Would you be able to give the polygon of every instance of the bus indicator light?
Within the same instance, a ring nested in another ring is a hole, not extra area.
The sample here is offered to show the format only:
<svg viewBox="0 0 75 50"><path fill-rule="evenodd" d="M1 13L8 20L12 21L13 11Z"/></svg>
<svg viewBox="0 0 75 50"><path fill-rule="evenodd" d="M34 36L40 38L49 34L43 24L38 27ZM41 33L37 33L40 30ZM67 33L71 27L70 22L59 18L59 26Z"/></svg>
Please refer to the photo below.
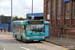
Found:
<svg viewBox="0 0 75 50"><path fill-rule="evenodd" d="M31 39L29 38L24 38L27 39Z"/></svg>

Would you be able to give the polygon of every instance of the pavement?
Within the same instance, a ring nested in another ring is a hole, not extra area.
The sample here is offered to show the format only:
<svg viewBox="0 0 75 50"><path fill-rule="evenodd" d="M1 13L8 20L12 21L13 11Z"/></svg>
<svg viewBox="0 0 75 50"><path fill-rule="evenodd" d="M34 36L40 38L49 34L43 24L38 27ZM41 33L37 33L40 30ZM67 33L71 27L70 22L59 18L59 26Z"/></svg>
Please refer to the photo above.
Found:
<svg viewBox="0 0 75 50"><path fill-rule="evenodd" d="M51 36L50 38L46 38L46 41L51 43L54 44L64 47L70 49L75 49L75 39L71 38L65 38L67 37L63 38L60 38Z"/></svg>
<svg viewBox="0 0 75 50"><path fill-rule="evenodd" d="M36 42L32 42L26 43L21 42L18 40L16 40L12 35L14 34L11 32L5 32L7 33L3 32L0 32L0 50L68 50L68 49L54 44L43 41L39 42L41 43Z"/></svg>

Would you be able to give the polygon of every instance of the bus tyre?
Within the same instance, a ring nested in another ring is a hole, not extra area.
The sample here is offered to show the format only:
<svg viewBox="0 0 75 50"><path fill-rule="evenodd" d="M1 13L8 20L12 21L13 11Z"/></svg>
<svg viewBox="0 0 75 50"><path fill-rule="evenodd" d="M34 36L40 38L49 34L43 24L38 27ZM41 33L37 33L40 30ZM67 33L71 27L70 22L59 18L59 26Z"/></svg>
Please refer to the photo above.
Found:
<svg viewBox="0 0 75 50"><path fill-rule="evenodd" d="M23 38L21 36L21 42L23 42Z"/></svg>
<svg viewBox="0 0 75 50"><path fill-rule="evenodd" d="M17 38L17 35L15 35L15 38Z"/></svg>
<svg viewBox="0 0 75 50"><path fill-rule="evenodd" d="M41 42L39 41L38 41L39 43Z"/></svg>

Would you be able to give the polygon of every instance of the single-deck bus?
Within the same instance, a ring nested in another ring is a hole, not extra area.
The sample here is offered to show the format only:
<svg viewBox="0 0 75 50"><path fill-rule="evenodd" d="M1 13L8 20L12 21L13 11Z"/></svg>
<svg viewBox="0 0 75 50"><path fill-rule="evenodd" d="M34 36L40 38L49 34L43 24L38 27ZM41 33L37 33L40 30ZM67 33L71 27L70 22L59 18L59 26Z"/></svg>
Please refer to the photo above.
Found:
<svg viewBox="0 0 75 50"><path fill-rule="evenodd" d="M17 39L25 42L32 41L36 41L40 42L41 41L45 41L45 21L43 20L27 20L23 21L13 21L13 36Z"/></svg>

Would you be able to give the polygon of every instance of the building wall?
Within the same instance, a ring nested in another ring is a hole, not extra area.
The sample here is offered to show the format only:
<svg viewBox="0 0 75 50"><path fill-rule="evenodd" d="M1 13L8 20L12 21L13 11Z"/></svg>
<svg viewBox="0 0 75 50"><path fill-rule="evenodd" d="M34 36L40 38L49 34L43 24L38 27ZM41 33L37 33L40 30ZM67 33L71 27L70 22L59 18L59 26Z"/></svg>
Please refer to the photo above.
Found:
<svg viewBox="0 0 75 50"><path fill-rule="evenodd" d="M60 17L62 18L58 19L57 18L57 6L58 0L55 0L55 18L56 19L52 20L52 0L50 0L50 20L47 20L47 1L49 0L44 0L44 20L49 21L51 23L50 26L50 35L53 36L58 36L58 33L69 35L75 35L75 19L72 19L72 15L73 13L72 12L73 8L72 10L73 6L73 1L71 0L66 0L68 1L62 0L61 1L61 6L60 4L61 10ZM66 3L67 1L70 2L69 9L69 19L65 19L66 9Z"/></svg>
<svg viewBox="0 0 75 50"><path fill-rule="evenodd" d="M73 6L73 0L70 0L72 1L68 1L70 2L70 5L69 12L70 10L69 15L69 19L65 19L65 12L66 8L65 10L66 5L65 7L65 2L63 2L64 6L63 4L63 16L64 20L63 24L64 28L64 34L71 35L75 35L75 19L71 18L74 16L72 16L73 12L72 14L73 10L72 12L73 8L72 10Z"/></svg>
<svg viewBox="0 0 75 50"><path fill-rule="evenodd" d="M44 0L44 18L43 19L47 21L51 21L49 20L47 20L47 8L48 4L47 6L47 0Z"/></svg>

